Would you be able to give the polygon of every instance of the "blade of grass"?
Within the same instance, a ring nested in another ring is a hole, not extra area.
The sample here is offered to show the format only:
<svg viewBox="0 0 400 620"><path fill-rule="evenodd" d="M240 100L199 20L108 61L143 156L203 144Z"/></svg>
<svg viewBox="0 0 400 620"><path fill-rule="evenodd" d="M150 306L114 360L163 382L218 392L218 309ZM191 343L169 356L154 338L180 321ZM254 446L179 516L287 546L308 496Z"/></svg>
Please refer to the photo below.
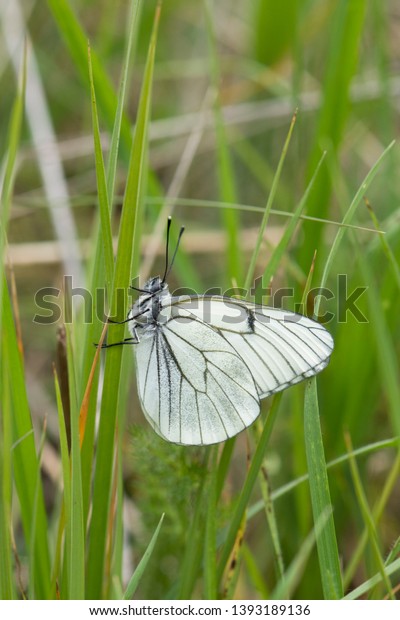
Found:
<svg viewBox="0 0 400 620"><path fill-rule="evenodd" d="M157 541L165 515L163 513L155 531L146 550L129 582L123 595L123 600L129 600L133 598L133 597L150 559Z"/></svg>
<svg viewBox="0 0 400 620"><path fill-rule="evenodd" d="M372 511L374 522L378 523L382 516L385 507L394 488L398 481L398 477L400 472L400 453L398 450L397 455L390 472L386 479L383 489ZM364 550L368 540L368 532L366 527L349 562L344 573L344 585L346 589L351 582L359 564L361 561Z"/></svg>
<svg viewBox="0 0 400 620"><path fill-rule="evenodd" d="M12 369L13 375L11 399L13 412L12 420L13 442L13 469L15 484L20 505L22 524L27 548L34 548L34 570L35 578L34 589L36 598L47 599L49 594L49 585L50 565L47 535L48 529L42 490L42 486L37 490L36 472L38 471L38 462L34 440L33 430L26 389L23 365L19 350L12 313L11 304L5 279L3 285L2 357L2 364ZM36 502L36 536L34 542L32 525L35 511Z"/></svg>
<svg viewBox="0 0 400 620"><path fill-rule="evenodd" d="M201 481L197 494L193 517L187 535L187 543L180 567L180 577L178 587L177 599L182 600L187 600L190 598L197 578L201 572L201 561L204 544L204 532L205 528L204 513L204 508L207 504L207 486L208 464L210 449L206 449L204 453L203 467L204 475Z"/></svg>
<svg viewBox="0 0 400 620"><path fill-rule="evenodd" d="M112 315L121 317L126 305L126 288L129 283L133 252L137 260L139 253L138 223L142 216L142 185L144 181L144 166L146 162L147 135L150 112L151 92L156 42L160 11L160 3L157 8L152 37L150 44L140 99L124 201L120 225L120 233L113 285L113 296L111 310ZM88 563L87 597L92 598L101 598L102 588L111 476L110 465L113 461L115 423L116 419L118 390L120 376L122 352L119 347L114 347L107 352L100 420L93 498L93 511L90 532ZM114 326L115 330L110 331L110 344L122 339L123 326ZM124 291L124 304L118 303L121 291Z"/></svg>
<svg viewBox="0 0 400 620"><path fill-rule="evenodd" d="M326 69L323 90L323 100L318 121L318 128L314 144L309 159L308 171L311 177L320 158L321 148L328 148L336 153L340 147L346 120L349 112L349 93L351 81L356 68L366 8L366 0L356 0L350 3L345 0L340 0L337 4L330 31L328 62ZM308 211L310 215L326 216L332 187L328 169L323 168L310 198ZM321 228L309 223L303 227L304 238L299 255L301 268L305 269L310 261L310 254L319 249L322 233Z"/></svg>
<svg viewBox="0 0 400 620"><path fill-rule="evenodd" d="M35 541L37 539L36 532L38 519L39 501L40 494L42 490L41 481L41 465L46 436L47 421L45 417L43 427L39 444L37 461L36 480L34 498L32 522L32 535L30 548L28 554L30 579L29 583L28 598L32 600L35 596L34 584L36 580L35 571L36 570L35 563L35 555L34 551Z"/></svg>
<svg viewBox="0 0 400 620"><path fill-rule="evenodd" d="M373 443L353 451L353 456L358 456L371 453L383 449L397 447L399 443L399 438L393 438L391 439L385 440ZM273 491L271 495L272 499L275 500L285 495L294 489L299 485L307 481L309 478L308 474L305 474L297 478ZM264 503L261 499L250 507L248 513L248 519L250 519L257 515L264 507ZM327 469L331 469L341 464L348 462L348 454L345 454L327 463ZM392 467L392 473L390 479L393 475L396 481L397 464Z"/></svg>
<svg viewBox="0 0 400 620"><path fill-rule="evenodd" d="M248 576L253 586L260 594L262 599L266 600L270 598L270 593L265 583L265 578L263 574L257 565L256 560L253 554L247 545L244 543L242 547L242 553L243 561L246 567Z"/></svg>
<svg viewBox="0 0 400 620"><path fill-rule="evenodd" d="M181 197L171 197L171 199L176 205L193 207L197 207L202 209L206 208L233 209L241 210L246 212L265 213L265 208L252 205L248 205L240 203L226 203L221 201L217 201L202 199L197 199ZM299 217L300 220L316 222L320 224L328 224L340 228L345 228L354 229L380 235L386 234L384 231L359 225L354 225L347 223L339 222L324 218L320 218L302 214ZM146 196L146 204L151 205L163 205L165 198L157 196ZM269 214L287 218L292 218L294 213L281 210L271 209Z"/></svg>
<svg viewBox="0 0 400 620"><path fill-rule="evenodd" d="M97 109L95 89L93 78L93 71L91 58L90 45L88 51L89 79L90 83L92 106L92 115L95 161L98 197L101 225L100 232L103 243L103 253L105 264L107 293L109 298L111 290L114 268L112 234L111 229L109 200L106 177L101 142Z"/></svg>
<svg viewBox="0 0 400 620"><path fill-rule="evenodd" d="M244 285L244 290L249 291L254 276L257 258L259 254L264 234L272 208L273 201L274 201L283 166L296 120L297 113L296 111L292 118L287 136L280 158L265 208L257 239L251 258Z"/></svg>
<svg viewBox="0 0 400 620"><path fill-rule="evenodd" d="M48 0L48 4L61 34L66 44L84 85L86 86L87 82L87 43L88 37L83 31L68 1L66 0ZM118 107L117 98L110 80L96 54L92 51L93 72L95 81L97 85L97 93L100 109L110 128L114 123L115 113ZM129 153L131 142L131 134L129 122L126 117L123 117L121 127L122 145L126 153Z"/></svg>
<svg viewBox="0 0 400 620"><path fill-rule="evenodd" d="M339 557L334 522L331 510L331 503L328 479L319 416L319 411L316 382L315 377L308 382L305 390L304 413L304 431L309 477L309 483L311 496L314 524L319 522L322 515L328 513L328 517L317 537L317 546L321 579L325 599L340 599L343 595L343 591Z"/></svg>
<svg viewBox="0 0 400 620"><path fill-rule="evenodd" d="M21 78L21 83L14 101L10 119L8 137L6 147L6 158L4 174L0 195L0 332L4 341L2 348L0 344L2 367L0 374L0 425L1 429L0 446L0 478L1 482L0 497L0 546L2 550L0 572L0 596L2 600L14 598L14 588L13 569L11 559L12 542L11 537L12 520L11 515L12 485L13 480L12 469L12 422L13 414L10 387L13 383L8 371L13 367L8 365L6 359L8 353L4 349L7 345L5 340L9 338L7 334L7 327L3 332L3 295L8 296L8 291L3 291L3 287L7 286L3 273L4 265L4 247L6 239L15 175L15 167L23 118L26 81L26 48L25 46ZM14 342L17 346L17 336Z"/></svg>
<svg viewBox="0 0 400 620"><path fill-rule="evenodd" d="M217 578L219 584L232 550L244 515L255 483L262 464L266 449L277 415L282 394L275 395L259 441L252 459L248 473L232 516L221 553L217 571Z"/></svg>
<svg viewBox="0 0 400 620"><path fill-rule="evenodd" d="M400 291L400 267L397 260L395 255L390 246L385 236L386 235L379 235L379 240L384 254L387 259L392 271L394 279ZM367 207L371 218L373 223L376 230L380 230L379 222L371 205L365 197L364 199Z"/></svg>
<svg viewBox="0 0 400 620"><path fill-rule="evenodd" d="M217 505L218 497L217 493L218 471L218 463L217 458L218 452L218 448L213 446L211 450L210 465L210 471L208 483L208 500L206 518L206 524L204 544L204 598L207 600L216 600L217 596L216 561L217 553L216 554L217 520Z"/></svg>
<svg viewBox="0 0 400 620"><path fill-rule="evenodd" d="M209 49L211 82L215 92L214 113L216 136L217 164L219 188L222 199L227 202L235 202L236 198L235 176L231 154L228 147L221 107L220 90L220 81L219 56L216 46L216 41L213 23L214 21L212 4L211 0L203 0L204 11L206 20L206 26ZM237 281L241 281L241 262L238 250L239 244L238 234L239 230L239 221L237 212L228 209L222 213L223 220L227 235L227 266L230 283L234 277Z"/></svg>
<svg viewBox="0 0 400 620"><path fill-rule="evenodd" d="M395 142L393 140L386 148L369 171L361 184L344 216L342 223L344 225L349 225L360 202L377 173L379 169L386 159ZM323 288L326 286L328 276L346 230L344 226L339 228L333 242L328 256L326 261L321 279L320 287ZM316 300L315 309L315 315L318 315L319 306L321 299L319 295Z"/></svg>
<svg viewBox="0 0 400 620"><path fill-rule="evenodd" d="M2 312L2 299L3 277L4 255L4 245L6 241L6 233L8 226L12 195L14 186L15 171L15 167L24 113L24 105L26 85L26 46L24 52L24 58L21 75L21 83L13 104L9 126L9 130L6 147L6 158L3 182L2 183L0 197L0 297L0 328L1 330Z"/></svg>
<svg viewBox="0 0 400 620"><path fill-rule="evenodd" d="M263 0L254 4L255 11L253 20L255 54L259 62L268 67L276 65L293 45L300 6L297 2L282 3L278 3L273 0Z"/></svg>
<svg viewBox="0 0 400 620"><path fill-rule="evenodd" d="M372 273L371 268L367 259L363 254L356 240L354 238L357 258L364 281L367 286L368 303L371 319L371 326L373 330L377 346L377 353L381 378L385 391L389 406L389 411L393 428L397 435L400 436L400 388L399 381L400 371L396 347L392 336L390 327L387 322L382 305L382 301L376 293L380 289Z"/></svg>
<svg viewBox="0 0 400 620"><path fill-rule="evenodd" d="M59 438L60 444L62 469L63 475L63 507L60 516L59 530L62 530L66 527L66 545L68 545L71 538L71 467L66 428L61 393L58 378L55 369L53 369L54 375L55 389L58 417ZM59 566L61 554L61 540L60 541L60 548L57 552L54 563L53 580L54 590L57 581L61 582L59 575ZM67 556L68 574L71 570L69 565L71 558L69 553L65 555ZM58 539L61 539L60 531L59 532Z"/></svg>
<svg viewBox="0 0 400 620"><path fill-rule="evenodd" d="M289 599L299 583L306 567L308 559L315 544L316 540L320 534L329 517L329 511L326 511L320 515L319 519L314 528L305 539L297 555L290 565L283 578L277 584L270 597L272 600Z"/></svg>
<svg viewBox="0 0 400 620"><path fill-rule="evenodd" d="M268 473L267 465L265 459L259 473L259 481L264 504L264 510L271 536L273 546L276 572L279 578L283 580L284 572L284 565L282 548L279 535L279 530L276 518L274 504L271 495L271 491Z"/></svg>
<svg viewBox="0 0 400 620"><path fill-rule="evenodd" d="M117 105L110 145L109 155L107 165L107 187L111 210L114 202L115 181L120 138L124 119L123 113L126 97L126 91L128 82L129 70L132 60L134 39L139 27L139 19L142 6L142 0L132 0L130 4L130 14L123 66L119 89L117 99Z"/></svg>
<svg viewBox="0 0 400 620"><path fill-rule="evenodd" d="M274 250L269 260L263 275L263 281L268 285L276 271L281 260L286 250L295 230L297 224L307 203L311 190L314 184L321 166L327 153L323 153L320 160L301 200L286 228L284 233L280 241Z"/></svg>
<svg viewBox="0 0 400 620"><path fill-rule="evenodd" d="M217 476L217 497L219 498L221 494L226 478L229 469L229 465L231 461L233 452L235 445L235 438L232 438L227 441L224 444L221 456L219 460Z"/></svg>
<svg viewBox="0 0 400 620"><path fill-rule="evenodd" d="M79 411L76 384L74 380L74 353L72 347L70 326L67 326L67 352L71 411L71 469L70 518L71 522L70 529L70 540L66 552L69 556L69 577L68 581L69 593L69 598L75 600L84 600L85 586L85 536L82 487L82 474L80 452Z"/></svg>
<svg viewBox="0 0 400 620"><path fill-rule="evenodd" d="M349 460L352 478L358 502L363 518L365 524L368 531L368 537L371 544L375 560L384 585L391 599L394 600L394 596L389 578L386 574L384 562L380 550L378 537L374 520L369 507L355 458L352 455ZM349 433L345 433L345 441L348 452L352 452L353 448Z"/></svg>
<svg viewBox="0 0 400 620"><path fill-rule="evenodd" d="M315 522L326 508L331 506L329 489L320 422L315 378L308 383L305 393L305 404L304 417L306 450L309 469L309 478L313 512ZM330 517L323 531L317 540L317 546L324 594L326 598L341 598L343 590L333 516ZM358 190L343 219L343 223L350 222L364 193L372 181L382 163L393 145L392 142L385 150L371 169ZM323 270L321 287L325 287L329 272L346 229L342 228L338 230ZM318 296L315 303L314 314L318 316L321 297Z"/></svg>
<svg viewBox="0 0 400 620"><path fill-rule="evenodd" d="M382 582L382 575L378 573L353 590L343 597L343 600L355 600L361 597L367 593L378 584ZM385 567L385 573L388 578L400 570L400 558L399 558L393 562L389 564Z"/></svg>
<svg viewBox="0 0 400 620"><path fill-rule="evenodd" d="M12 434L11 425L12 415L10 386L12 385L7 366L2 365L0 379L0 392L1 396L0 407L0 483L0 548L2 551L0 555L0 600L10 600L15 598L13 568L11 558L11 552L12 548L11 535L12 519L11 514L12 486Z"/></svg>
<svg viewBox="0 0 400 620"><path fill-rule="evenodd" d="M114 122L107 165L107 192L109 200L109 206L112 213L114 201L115 179L124 106L125 104L127 80L132 58L133 38L138 26L138 17L141 1L131 0L131 12L127 36L127 41L118 97L117 109ZM89 496L91 480L93 456L97 387L98 381L98 370L92 377L92 387L86 407L85 424L85 438L82 449L83 495L86 523L89 507ZM99 342L99 336L101 328L101 319L98 315L101 308L96 295L93 295L93 320L87 328L82 367L83 385L90 380L92 373L92 342ZM100 231L95 235L96 245L91 268L91 291L97 291L103 287L105 280L102 236Z"/></svg>

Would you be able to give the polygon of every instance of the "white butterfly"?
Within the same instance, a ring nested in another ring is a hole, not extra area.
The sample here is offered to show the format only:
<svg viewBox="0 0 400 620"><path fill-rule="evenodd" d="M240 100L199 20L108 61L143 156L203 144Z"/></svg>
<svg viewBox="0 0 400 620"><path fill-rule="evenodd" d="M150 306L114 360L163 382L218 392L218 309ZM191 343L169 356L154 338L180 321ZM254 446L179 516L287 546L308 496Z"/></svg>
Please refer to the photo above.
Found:
<svg viewBox="0 0 400 620"><path fill-rule="evenodd" d="M317 322L295 313L222 296L172 297L165 280L171 268L179 243L176 247L173 259L168 268L168 237L167 233L167 256L165 273L162 279L158 276L148 280L127 316L132 337L126 340L134 345L137 374L138 393L145 416L156 432L167 441L188 445L207 445L221 442L236 435L253 423L260 413L260 400L314 375L326 368L333 348L333 339L327 330Z"/></svg>

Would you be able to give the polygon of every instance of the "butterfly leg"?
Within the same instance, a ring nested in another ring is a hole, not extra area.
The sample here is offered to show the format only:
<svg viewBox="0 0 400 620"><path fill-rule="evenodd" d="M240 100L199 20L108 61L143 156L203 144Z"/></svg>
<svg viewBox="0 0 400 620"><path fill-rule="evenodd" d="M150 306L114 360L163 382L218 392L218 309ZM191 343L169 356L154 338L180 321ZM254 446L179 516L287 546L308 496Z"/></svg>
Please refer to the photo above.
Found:
<svg viewBox="0 0 400 620"><path fill-rule="evenodd" d="M126 345L130 344L131 345L138 344L139 340L136 334L136 338L132 337L125 338L123 341L121 341L114 343L110 344L104 343L100 347L103 349L109 348L115 346ZM94 343L94 346L98 347L99 345L96 343Z"/></svg>

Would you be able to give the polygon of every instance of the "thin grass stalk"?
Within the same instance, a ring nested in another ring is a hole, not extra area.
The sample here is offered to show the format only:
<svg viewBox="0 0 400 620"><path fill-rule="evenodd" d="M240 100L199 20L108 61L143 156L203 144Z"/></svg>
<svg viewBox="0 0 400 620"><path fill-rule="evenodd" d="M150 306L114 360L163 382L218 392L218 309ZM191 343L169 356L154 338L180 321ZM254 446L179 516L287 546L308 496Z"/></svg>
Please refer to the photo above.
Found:
<svg viewBox="0 0 400 620"><path fill-rule="evenodd" d="M354 457L350 457L349 461L353 483L357 498L359 507L363 517L364 522L368 531L368 539L371 544L375 561L382 578L382 581L391 599L395 599L390 581L387 575L384 563L379 546L378 536L373 516L371 513L362 483L359 471ZM345 441L348 451L351 452L353 448L349 433L345 433Z"/></svg>
<svg viewBox="0 0 400 620"><path fill-rule="evenodd" d="M123 207L121 218L118 250L115 268L111 314L121 319L124 315L126 304L126 287L129 280L133 254L139 255L138 223L142 217L142 206L141 201L146 159L147 139L147 131L150 114L151 91L154 61L160 10L158 5L148 54L139 106ZM115 428L122 353L119 347L114 347L107 352L101 411L97 455L97 462L94 482L93 501L93 512L90 533L88 561L88 587L87 594L89 598L100 598L102 594L106 536L109 506L111 475L111 465L113 461ZM123 326L117 325L109 334L109 344L122 340ZM123 291L123 303L120 304L119 295Z"/></svg>

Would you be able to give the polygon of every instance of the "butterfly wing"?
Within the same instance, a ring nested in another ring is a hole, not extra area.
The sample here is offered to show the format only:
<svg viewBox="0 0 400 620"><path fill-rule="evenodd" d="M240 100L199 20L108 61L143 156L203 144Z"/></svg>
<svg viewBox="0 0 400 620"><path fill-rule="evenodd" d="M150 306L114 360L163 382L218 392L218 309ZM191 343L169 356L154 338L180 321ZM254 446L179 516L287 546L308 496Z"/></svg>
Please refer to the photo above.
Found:
<svg viewBox="0 0 400 620"><path fill-rule="evenodd" d="M323 370L328 363L333 347L333 339L329 332L320 324L306 317L289 311L263 306L229 298L205 296L189 298L173 298L172 303L189 311L192 315L209 324L231 345L247 366L255 381L259 398L264 398L312 376Z"/></svg>
<svg viewBox="0 0 400 620"><path fill-rule="evenodd" d="M252 423L260 413L258 389L247 365L224 336L217 330L183 307L172 304L170 317L165 323L143 333L134 349L136 358L138 390L143 410L147 419L159 435L171 442L189 445L207 445L223 441L235 435Z"/></svg>

